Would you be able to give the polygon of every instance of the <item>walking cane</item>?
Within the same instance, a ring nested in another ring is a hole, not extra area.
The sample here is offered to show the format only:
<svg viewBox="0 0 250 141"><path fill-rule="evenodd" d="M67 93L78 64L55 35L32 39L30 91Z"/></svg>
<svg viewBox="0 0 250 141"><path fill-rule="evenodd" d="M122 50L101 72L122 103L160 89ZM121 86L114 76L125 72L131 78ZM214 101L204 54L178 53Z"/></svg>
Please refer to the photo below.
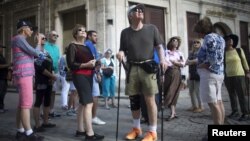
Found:
<svg viewBox="0 0 250 141"><path fill-rule="evenodd" d="M116 141L118 141L118 136L119 122L119 111L120 107L119 109L120 103L120 90L121 76L121 61L119 64L119 78L118 82L119 80L118 85L118 100L117 115L117 122L116 120L117 124L115 125L117 125L116 128Z"/></svg>
<svg viewBox="0 0 250 141"><path fill-rule="evenodd" d="M165 140L163 138L163 126L164 124L163 119L163 115L164 111L163 113L164 109L164 80L165 82L164 77L164 71L162 67L160 69L161 80L162 78L161 83L161 141Z"/></svg>

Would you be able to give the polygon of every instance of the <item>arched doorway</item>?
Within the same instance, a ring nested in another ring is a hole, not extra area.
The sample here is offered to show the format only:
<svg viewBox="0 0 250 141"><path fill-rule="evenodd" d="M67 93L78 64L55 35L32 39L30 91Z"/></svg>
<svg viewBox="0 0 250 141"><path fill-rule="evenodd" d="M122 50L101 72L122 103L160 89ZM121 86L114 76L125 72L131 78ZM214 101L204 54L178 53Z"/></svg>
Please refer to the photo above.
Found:
<svg viewBox="0 0 250 141"><path fill-rule="evenodd" d="M218 22L214 24L215 32L223 36L225 35L232 34L232 30L224 23L222 22Z"/></svg>

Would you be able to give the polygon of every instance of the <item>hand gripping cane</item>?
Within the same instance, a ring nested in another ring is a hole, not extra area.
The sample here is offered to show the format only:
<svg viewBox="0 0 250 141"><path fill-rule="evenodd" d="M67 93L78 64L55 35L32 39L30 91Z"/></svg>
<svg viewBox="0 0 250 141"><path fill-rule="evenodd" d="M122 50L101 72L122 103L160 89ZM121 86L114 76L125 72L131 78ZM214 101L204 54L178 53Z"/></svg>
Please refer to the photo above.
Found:
<svg viewBox="0 0 250 141"><path fill-rule="evenodd" d="M116 129L116 141L118 140L118 136L119 122L119 111L120 107L119 109L120 101L120 90L121 76L121 61L119 64L119 78L118 82L119 80L118 85L118 100L117 115L117 122L116 126L117 124Z"/></svg>
<svg viewBox="0 0 250 141"><path fill-rule="evenodd" d="M164 108L164 80L165 82L164 78L165 80L164 75L164 71L162 67L160 69L161 85L161 102L160 100L161 104L161 141L164 141L163 136L163 132L164 128L163 130L164 123L163 120L164 122L163 118Z"/></svg>

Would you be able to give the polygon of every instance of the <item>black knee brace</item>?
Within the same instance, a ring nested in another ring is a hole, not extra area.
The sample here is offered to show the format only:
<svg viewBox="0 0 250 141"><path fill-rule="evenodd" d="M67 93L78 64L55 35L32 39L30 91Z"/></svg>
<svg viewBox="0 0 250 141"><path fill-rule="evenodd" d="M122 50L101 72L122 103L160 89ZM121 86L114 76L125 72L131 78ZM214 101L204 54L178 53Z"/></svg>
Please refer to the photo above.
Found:
<svg viewBox="0 0 250 141"><path fill-rule="evenodd" d="M129 96L130 102L131 111L135 111L140 109L140 95L135 95L133 96Z"/></svg>

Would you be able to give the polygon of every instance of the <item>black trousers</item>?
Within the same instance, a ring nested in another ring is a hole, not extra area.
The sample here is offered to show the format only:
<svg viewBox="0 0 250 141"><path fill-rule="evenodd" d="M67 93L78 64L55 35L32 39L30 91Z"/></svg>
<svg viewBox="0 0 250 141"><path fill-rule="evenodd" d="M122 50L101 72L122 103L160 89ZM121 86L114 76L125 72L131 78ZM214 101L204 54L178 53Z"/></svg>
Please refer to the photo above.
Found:
<svg viewBox="0 0 250 141"><path fill-rule="evenodd" d="M7 80L1 80L0 78L0 109L4 109L4 100L7 90Z"/></svg>
<svg viewBox="0 0 250 141"><path fill-rule="evenodd" d="M238 102L239 100L239 103L242 114L247 114L248 112L247 104L247 100L245 96L246 96L246 89L245 76L235 76L231 77L225 77L225 84L228 91L229 96L232 110L232 112L238 112ZM238 100L237 99L238 97Z"/></svg>

